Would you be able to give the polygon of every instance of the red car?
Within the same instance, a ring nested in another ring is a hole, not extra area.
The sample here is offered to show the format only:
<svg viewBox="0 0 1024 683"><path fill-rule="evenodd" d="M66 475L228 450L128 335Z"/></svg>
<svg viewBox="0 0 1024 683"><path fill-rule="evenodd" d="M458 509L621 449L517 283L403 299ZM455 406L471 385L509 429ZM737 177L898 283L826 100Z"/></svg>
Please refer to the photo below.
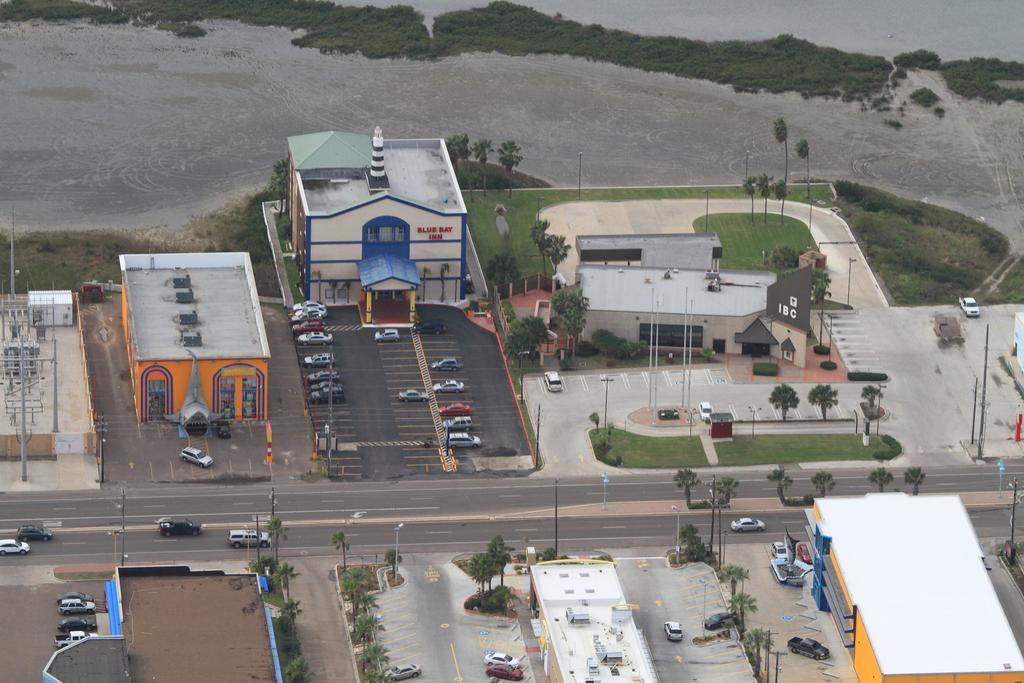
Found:
<svg viewBox="0 0 1024 683"><path fill-rule="evenodd" d="M513 667L508 664L491 664L486 667L485 674L499 679L517 681L524 679L524 673L522 669L517 667Z"/></svg>
<svg viewBox="0 0 1024 683"><path fill-rule="evenodd" d="M798 543L796 547L797 555L799 560L807 564L812 564L811 557L806 543Z"/></svg>
<svg viewBox="0 0 1024 683"><path fill-rule="evenodd" d="M452 402L439 407L439 413L442 417L465 416L471 415L472 409L470 405L459 402Z"/></svg>
<svg viewBox="0 0 1024 683"><path fill-rule="evenodd" d="M292 325L292 332L296 335L312 332L321 332L325 329L322 320L308 320L306 321Z"/></svg>

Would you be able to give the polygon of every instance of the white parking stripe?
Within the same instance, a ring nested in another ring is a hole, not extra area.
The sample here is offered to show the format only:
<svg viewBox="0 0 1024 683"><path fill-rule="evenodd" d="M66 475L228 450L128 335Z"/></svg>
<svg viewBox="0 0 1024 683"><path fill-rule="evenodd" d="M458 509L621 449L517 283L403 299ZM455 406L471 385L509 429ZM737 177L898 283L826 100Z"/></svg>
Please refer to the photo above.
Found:
<svg viewBox="0 0 1024 683"><path fill-rule="evenodd" d="M645 383L645 385L649 387L650 385L647 372L643 372L645 373L641 373L641 375Z"/></svg>
<svg viewBox="0 0 1024 683"><path fill-rule="evenodd" d="M585 375L581 375L579 378L582 384L584 392L589 392L589 387Z"/></svg>
<svg viewBox="0 0 1024 683"><path fill-rule="evenodd" d="M629 381L628 376L626 373L620 373L621 378L623 383L627 389L631 389Z"/></svg>
<svg viewBox="0 0 1024 683"><path fill-rule="evenodd" d="M774 416L774 419L778 420L782 418L779 412L775 407L774 405L770 404L769 405L770 409L771 409Z"/></svg>

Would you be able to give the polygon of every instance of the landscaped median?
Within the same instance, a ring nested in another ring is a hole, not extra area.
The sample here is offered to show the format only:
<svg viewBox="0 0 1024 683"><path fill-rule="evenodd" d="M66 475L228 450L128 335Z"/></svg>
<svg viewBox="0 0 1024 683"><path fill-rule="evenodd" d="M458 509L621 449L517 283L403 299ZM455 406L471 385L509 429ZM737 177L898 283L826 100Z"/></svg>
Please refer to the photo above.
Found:
<svg viewBox="0 0 1024 683"><path fill-rule="evenodd" d="M605 464L629 468L703 467L709 464L699 437L672 436L656 437L639 435L613 428L609 430L602 428L590 430L590 438L596 457Z"/></svg>

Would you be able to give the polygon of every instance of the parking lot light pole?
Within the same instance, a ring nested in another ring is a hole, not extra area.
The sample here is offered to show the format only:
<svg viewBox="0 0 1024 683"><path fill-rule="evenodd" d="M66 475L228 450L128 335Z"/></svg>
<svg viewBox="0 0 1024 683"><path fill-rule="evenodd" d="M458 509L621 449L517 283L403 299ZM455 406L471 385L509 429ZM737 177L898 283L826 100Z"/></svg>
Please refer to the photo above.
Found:
<svg viewBox="0 0 1024 683"><path fill-rule="evenodd" d="M399 532L404 526L404 522L401 522L394 528L395 532L395 551L393 561L393 569L392 574L395 581L397 582L397 567L399 552Z"/></svg>
<svg viewBox="0 0 1024 683"><path fill-rule="evenodd" d="M751 438L753 439L755 435L755 425L759 408L754 406L748 406L748 410L750 411L751 415Z"/></svg>
<svg viewBox="0 0 1024 683"><path fill-rule="evenodd" d="M673 504L672 509L676 514L675 550L675 561L677 565L680 564L681 545L680 540L680 515L681 509L677 506Z"/></svg>
<svg viewBox="0 0 1024 683"><path fill-rule="evenodd" d="M850 295L852 279L852 264L858 260L857 258L853 257L848 257L848 285L847 290L846 305L849 306L850 302Z"/></svg>
<svg viewBox="0 0 1024 683"><path fill-rule="evenodd" d="M608 392L609 384L615 380L611 377L605 376L600 380L604 385L605 389L604 412L604 423L606 431L610 433L610 428L608 424Z"/></svg>

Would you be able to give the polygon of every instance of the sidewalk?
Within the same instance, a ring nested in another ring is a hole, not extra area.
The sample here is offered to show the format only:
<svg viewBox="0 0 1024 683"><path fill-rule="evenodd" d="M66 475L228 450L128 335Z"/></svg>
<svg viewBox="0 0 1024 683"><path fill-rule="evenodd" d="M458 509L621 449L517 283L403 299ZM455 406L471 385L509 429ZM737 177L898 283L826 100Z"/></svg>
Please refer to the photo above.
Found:
<svg viewBox="0 0 1024 683"><path fill-rule="evenodd" d="M289 312L295 303L284 263L280 242L277 236L277 229L274 211L278 202L271 201L262 203L263 215L268 237L273 253L276 273L285 308Z"/></svg>
<svg viewBox="0 0 1024 683"><path fill-rule="evenodd" d="M321 558L317 559L294 560L293 565L300 575L291 585L291 598L301 603L302 612L296 623L304 657L316 680L344 683L355 683L359 680L353 665L351 650L351 640L342 614L334 577L335 558Z"/></svg>

